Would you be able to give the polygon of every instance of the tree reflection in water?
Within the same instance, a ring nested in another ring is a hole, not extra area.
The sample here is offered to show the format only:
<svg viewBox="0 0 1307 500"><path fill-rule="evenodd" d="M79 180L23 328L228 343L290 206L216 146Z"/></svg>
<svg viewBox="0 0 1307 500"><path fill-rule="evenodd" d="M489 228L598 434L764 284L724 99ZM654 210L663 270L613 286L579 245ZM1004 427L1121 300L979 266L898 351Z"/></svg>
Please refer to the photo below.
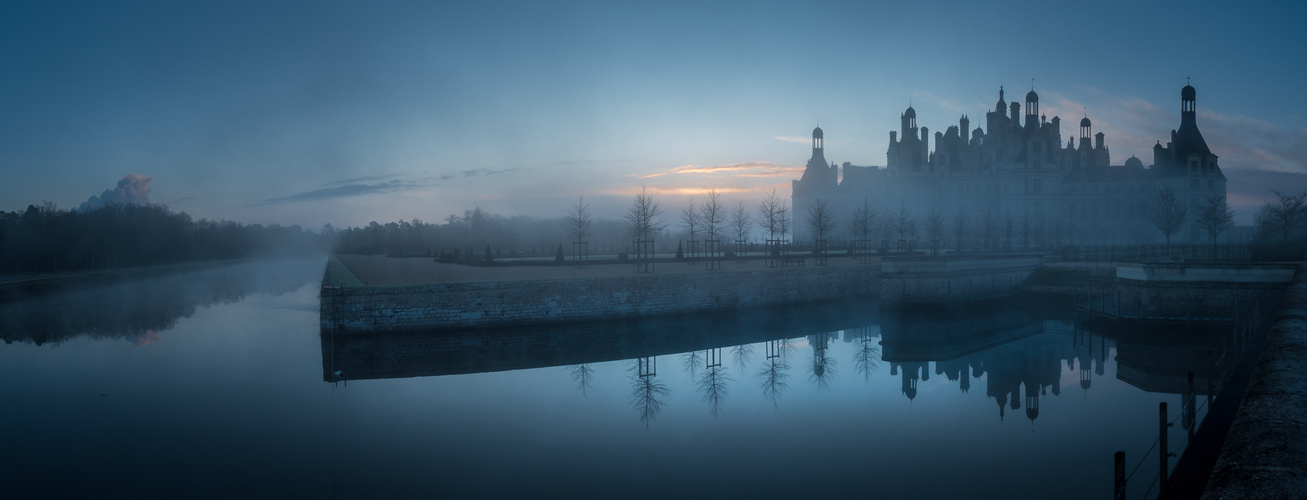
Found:
<svg viewBox="0 0 1307 500"><path fill-rule="evenodd" d="M586 397L588 391L591 387L591 380L593 376L594 369L586 363L573 365L569 370L577 389Z"/></svg>
<svg viewBox="0 0 1307 500"><path fill-rule="evenodd" d="M752 355L754 348L751 344L741 344L731 348L731 353L734 363L740 370L743 373Z"/></svg>
<svg viewBox="0 0 1307 500"><path fill-rule="evenodd" d="M855 368L858 372L864 374L864 381L869 381L871 375L878 367L878 361L880 358L880 350L874 338L869 335L868 328L859 328L857 333L859 336L859 346L854 354Z"/></svg>
<svg viewBox="0 0 1307 500"><path fill-rule="evenodd" d="M711 412L715 417L719 414L722 402L729 395L727 385L734 380L721 367L721 348L705 351L706 368L704 376L698 382L698 387L703 395L705 401L710 404Z"/></svg>
<svg viewBox="0 0 1307 500"><path fill-rule="evenodd" d="M660 399L669 395L671 391L666 385L656 379L656 357L651 357L636 359L631 371L633 371L632 381L633 385L629 399L639 415L641 422L647 426L662 410L665 403Z"/></svg>
<svg viewBox="0 0 1307 500"><path fill-rule="evenodd" d="M697 374L697 370L701 362L701 358L698 351L692 351L682 354L682 360L683 368L692 378Z"/></svg>
<svg viewBox="0 0 1307 500"><path fill-rule="evenodd" d="M779 399L787 387L789 365L787 360L788 354L793 348L788 339L767 341L767 364L757 376L764 394L772 403L774 407L778 407Z"/></svg>
<svg viewBox="0 0 1307 500"><path fill-rule="evenodd" d="M810 380L814 382L819 389L825 389L829 387L829 382L835 375L838 364L836 360L826 356L828 342L831 338L829 334L808 335L809 342L813 349L813 355L811 359L810 372Z"/></svg>

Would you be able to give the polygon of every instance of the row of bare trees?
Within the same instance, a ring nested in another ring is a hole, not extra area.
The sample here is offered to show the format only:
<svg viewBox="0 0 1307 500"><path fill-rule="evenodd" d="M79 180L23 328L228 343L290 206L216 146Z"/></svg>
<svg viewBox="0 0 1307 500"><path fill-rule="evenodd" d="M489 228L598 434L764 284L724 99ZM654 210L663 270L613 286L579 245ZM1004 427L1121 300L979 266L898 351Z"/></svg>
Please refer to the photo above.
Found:
<svg viewBox="0 0 1307 500"><path fill-rule="evenodd" d="M1019 218L991 211L974 213L962 207L950 216L935 208L919 219L908 211L905 202L897 210L882 214L877 212L869 198L864 197L861 203L853 208L844 222L845 234L856 240L869 241L881 237L884 241L897 240L899 245L910 244L923 235L936 248L947 236L956 249L993 250L1044 246L1052 228L1046 227L1042 220L1028 216ZM747 240L755 227L769 240L785 240L795 228L795 210L774 190L762 198L755 209L750 210L742 199L730 207L713 188L702 203L693 198L680 210L678 224L692 241L703 239L717 240L729 234L737 241ZM1279 236L1285 242L1299 229L1307 226L1307 193L1292 194L1273 189L1277 200L1264 206L1256 217L1258 232ZM641 189L623 216L626 236L631 239L649 239L669 226L665 212L647 189ZM1169 185L1156 190L1149 206L1148 219L1169 244L1171 239L1190 219L1189 206ZM1198 204L1192 221L1215 242L1233 226L1234 213L1224 197L1210 197ZM826 240L838 229L839 217L827 201L818 199L807 206L803 219L814 240ZM577 241L586 240L592 220L587 206L579 199L565 222L570 236Z"/></svg>

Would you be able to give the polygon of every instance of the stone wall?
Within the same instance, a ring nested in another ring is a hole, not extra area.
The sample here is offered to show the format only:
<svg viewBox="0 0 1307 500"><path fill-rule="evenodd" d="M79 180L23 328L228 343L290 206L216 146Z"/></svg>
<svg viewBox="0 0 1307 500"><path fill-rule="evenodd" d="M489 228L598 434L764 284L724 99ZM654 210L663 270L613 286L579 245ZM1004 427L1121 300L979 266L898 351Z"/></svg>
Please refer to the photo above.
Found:
<svg viewBox="0 0 1307 500"><path fill-rule="evenodd" d="M382 332L354 334L323 330L321 334L324 380L328 382L347 380L436 376L583 364L659 356L860 328L878 323L878 309L866 307L866 299L852 300L639 318L554 324L509 328Z"/></svg>
<svg viewBox="0 0 1307 500"><path fill-rule="evenodd" d="M929 303L992 298L1011 294L1017 285L1042 265L1042 257L1038 255L992 256L966 256L889 258L882 260L880 299L882 307L894 308L913 303Z"/></svg>
<svg viewBox="0 0 1307 500"><path fill-rule="evenodd" d="M586 320L625 318L819 301L874 295L877 290L877 270L873 267L819 267L751 272L690 274L645 274L610 278L437 284L399 287L348 287L322 290L321 319L323 328L335 327L347 331L383 331L508 326Z"/></svg>
<svg viewBox="0 0 1307 500"><path fill-rule="evenodd" d="M1281 305L1280 312L1270 332L1235 418L1202 498L1206 499L1239 498L1307 498L1307 266L1301 266Z"/></svg>
<svg viewBox="0 0 1307 500"><path fill-rule="evenodd" d="M1293 278L1297 268L1297 264L1208 264L1151 263L1147 264L1122 264L1117 267L1117 310L1124 316L1215 317L1231 316L1235 311L1271 307L1276 304Z"/></svg>

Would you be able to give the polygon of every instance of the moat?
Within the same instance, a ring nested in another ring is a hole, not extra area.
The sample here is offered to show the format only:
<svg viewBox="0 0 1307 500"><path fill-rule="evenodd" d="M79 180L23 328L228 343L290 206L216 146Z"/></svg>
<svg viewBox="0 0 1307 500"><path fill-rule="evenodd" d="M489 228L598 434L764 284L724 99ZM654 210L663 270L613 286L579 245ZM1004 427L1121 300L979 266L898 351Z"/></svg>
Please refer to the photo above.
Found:
<svg viewBox="0 0 1307 500"><path fill-rule="evenodd" d="M361 498L562 496L599 497L740 496L791 497L826 494L916 498L1110 498L1114 452L1125 451L1131 479L1128 498L1142 498L1157 472L1158 402L1170 407L1170 452L1181 452L1258 331L1182 324L1127 329L1078 313L1065 301L1006 300L954 307L881 312L874 299L607 322L475 331L383 333L337 336L319 325L319 297L323 260L249 263L0 305L5 344L0 350L4 408L0 413L4 491L17 497L314 497Z"/></svg>

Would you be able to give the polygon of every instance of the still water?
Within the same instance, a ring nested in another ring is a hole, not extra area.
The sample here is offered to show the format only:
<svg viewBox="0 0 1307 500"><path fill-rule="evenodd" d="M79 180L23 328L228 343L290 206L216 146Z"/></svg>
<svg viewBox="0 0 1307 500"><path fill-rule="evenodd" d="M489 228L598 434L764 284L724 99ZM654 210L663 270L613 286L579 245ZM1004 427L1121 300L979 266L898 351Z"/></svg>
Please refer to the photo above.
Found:
<svg viewBox="0 0 1307 500"><path fill-rule="evenodd" d="M339 335L318 330L318 290L323 261L317 260L252 263L0 305L0 496L8 498L392 498L561 496L643 498L716 497L807 497L826 494L889 498L1111 498L1113 452L1124 450L1131 470L1157 439L1159 401L1178 419L1192 391L1200 422L1212 389L1233 364L1239 340L1220 332L1108 332L1057 308L1008 305L910 314L879 313L873 301L606 324L492 332L364 335ZM1156 473L1156 455L1149 456L1131 479L1130 498L1141 498ZM1171 430L1172 449L1184 446L1189 419L1181 418ZM1195 389L1188 389L1187 372L1196 371Z"/></svg>

